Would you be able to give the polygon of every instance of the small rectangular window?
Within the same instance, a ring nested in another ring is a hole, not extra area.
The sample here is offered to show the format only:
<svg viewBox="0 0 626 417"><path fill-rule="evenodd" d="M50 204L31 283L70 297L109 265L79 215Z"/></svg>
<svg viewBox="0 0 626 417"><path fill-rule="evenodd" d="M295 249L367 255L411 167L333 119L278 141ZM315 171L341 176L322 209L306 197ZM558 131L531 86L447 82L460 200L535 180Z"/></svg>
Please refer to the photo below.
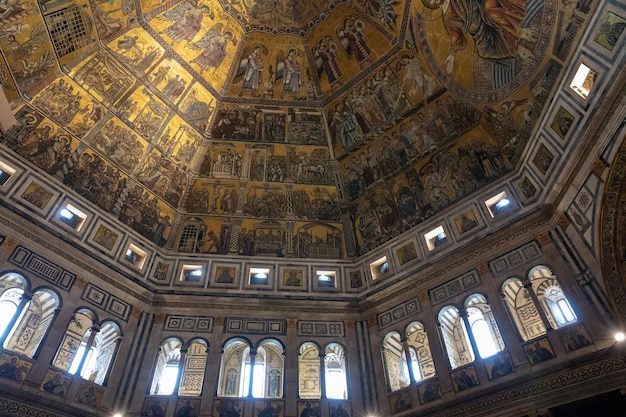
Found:
<svg viewBox="0 0 626 417"><path fill-rule="evenodd" d="M428 248L431 251L440 246L447 243L448 239L447 235L444 230L443 226L441 225L433 229L424 235L425 240Z"/></svg>
<svg viewBox="0 0 626 417"><path fill-rule="evenodd" d="M0 162L0 186L1 186L7 183L11 176L15 173L15 169L14 169L2 162Z"/></svg>
<svg viewBox="0 0 626 417"><path fill-rule="evenodd" d="M145 251L142 250L135 245L131 243L128 247L126 251L124 259L139 268L143 268L147 255Z"/></svg>
<svg viewBox="0 0 626 417"><path fill-rule="evenodd" d="M325 288L332 288L336 287L336 271L325 271L319 270L316 271L317 281L317 286Z"/></svg>
<svg viewBox="0 0 626 417"><path fill-rule="evenodd" d="M181 272L180 281L191 282L200 282L203 275L203 267L200 265L184 265Z"/></svg>
<svg viewBox="0 0 626 417"><path fill-rule="evenodd" d="M511 209L513 204L513 200L509 197L505 191L503 191L485 201L485 204L492 218L496 217L498 215Z"/></svg>
<svg viewBox="0 0 626 417"><path fill-rule="evenodd" d="M249 273L249 284L254 285L267 285L269 278L269 268L250 268Z"/></svg>
<svg viewBox="0 0 626 417"><path fill-rule="evenodd" d="M372 276L372 280L376 280L380 278L386 274L390 272L389 265L386 256L384 256L370 264L370 269Z"/></svg>
<svg viewBox="0 0 626 417"><path fill-rule="evenodd" d="M64 223L68 225L79 232L87 217L87 215L73 205L68 203L64 207L60 209L57 215L57 218Z"/></svg>
<svg viewBox="0 0 626 417"><path fill-rule="evenodd" d="M592 69L581 63L575 75L570 84L570 88L576 92L580 96L585 100L588 96L595 81L596 73Z"/></svg>

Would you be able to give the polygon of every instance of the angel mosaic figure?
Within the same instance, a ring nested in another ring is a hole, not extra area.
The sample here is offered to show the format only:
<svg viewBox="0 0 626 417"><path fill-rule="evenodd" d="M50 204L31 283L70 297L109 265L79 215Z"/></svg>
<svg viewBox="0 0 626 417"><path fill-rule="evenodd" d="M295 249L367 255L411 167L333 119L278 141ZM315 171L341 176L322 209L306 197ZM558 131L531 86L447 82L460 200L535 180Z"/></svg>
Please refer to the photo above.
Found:
<svg viewBox="0 0 626 417"><path fill-rule="evenodd" d="M328 81L331 86L336 83L341 85L341 80L342 74L336 62L336 57L337 45L333 42L331 36L324 36L318 40L318 45L312 48L318 75L319 77L324 71L327 75Z"/></svg>
<svg viewBox="0 0 626 417"><path fill-rule="evenodd" d="M174 22L173 24L165 29L161 32L166 34L172 39L172 43L175 44L181 41L191 42L202 28L202 23L204 15L208 15L212 20L214 16L208 5L204 5L197 7L188 2L182 2L174 8L162 14L159 18L163 20Z"/></svg>
<svg viewBox="0 0 626 417"><path fill-rule="evenodd" d="M190 62L197 64L200 68L200 72L213 68L213 73L220 66L227 54L226 49L227 44L230 42L235 46L237 45L237 39L231 31L224 31L224 27L223 23L217 23L199 40L190 45L190 49L203 51L194 59Z"/></svg>
<svg viewBox="0 0 626 417"><path fill-rule="evenodd" d="M255 44L249 53L244 52L244 58L241 59L238 72L233 83L237 82L243 78L243 84L239 96L242 96L245 91L251 91L253 96L255 97L263 80L262 76L264 68L264 63L261 55L267 55L268 51L266 47L260 44Z"/></svg>
<svg viewBox="0 0 626 417"><path fill-rule="evenodd" d="M359 63L360 64L368 60L371 55L371 51L364 40L364 34L363 30L365 25L362 21L357 19L356 16L350 16L343 19L342 27L337 30L337 35L349 58L350 58L354 55Z"/></svg>
<svg viewBox="0 0 626 417"><path fill-rule="evenodd" d="M285 94L293 94L295 99L301 85L301 80L300 65L296 57L304 55L301 51L296 48L290 48L287 52L287 56L285 56L283 51L279 51L276 64L277 72L276 79L277 81L282 78L283 86L283 90L281 98L284 98Z"/></svg>

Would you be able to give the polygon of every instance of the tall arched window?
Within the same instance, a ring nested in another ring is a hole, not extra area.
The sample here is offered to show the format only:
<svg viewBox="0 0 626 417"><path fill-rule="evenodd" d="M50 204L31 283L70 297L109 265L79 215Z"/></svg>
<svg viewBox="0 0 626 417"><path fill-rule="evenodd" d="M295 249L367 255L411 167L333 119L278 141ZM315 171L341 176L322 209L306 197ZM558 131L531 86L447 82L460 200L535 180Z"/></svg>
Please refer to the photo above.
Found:
<svg viewBox="0 0 626 417"><path fill-rule="evenodd" d="M255 359L255 366L253 376L252 393L255 398L282 398L283 392L284 360L284 347L278 340L272 339L267 339L262 341L259 345Z"/></svg>
<svg viewBox="0 0 626 417"><path fill-rule="evenodd" d="M321 398L320 374L320 353L319 348L315 343L309 342L305 342L300 347L298 361L299 383L299 397L302 399L317 399Z"/></svg>
<svg viewBox="0 0 626 417"><path fill-rule="evenodd" d="M246 362L243 358L250 360L249 356L250 344L248 341L238 338L234 338L225 343L223 350L220 368L220 376L218 388L218 396L227 397L243 397L243 372Z"/></svg>
<svg viewBox="0 0 626 417"><path fill-rule="evenodd" d="M406 329L406 335L411 361L411 370L415 381L420 381L427 378L434 377L436 373L427 335L424 327L422 323L417 321L409 323Z"/></svg>
<svg viewBox="0 0 626 417"><path fill-rule="evenodd" d="M109 321L104 322L101 326L97 326L97 319L94 312L84 308L76 311L66 330L64 337L53 362L54 366L73 374L78 374L83 378L99 384L104 384L111 364L117 351L118 341L121 335L121 330L116 323Z"/></svg>
<svg viewBox="0 0 626 417"><path fill-rule="evenodd" d="M53 362L53 366L71 373L76 373L79 369L85 367L80 365L88 350L87 345L90 339L93 328L96 322L96 317L94 313L88 309L79 309L74 314L67 328L64 336L55 358Z"/></svg>
<svg viewBox="0 0 626 417"><path fill-rule="evenodd" d="M331 343L326 346L325 353L325 359L324 363L325 371L325 390L326 398L331 399L348 399L348 392L346 366L346 359L344 347L337 343Z"/></svg>
<svg viewBox="0 0 626 417"><path fill-rule="evenodd" d="M520 335L525 342L540 336L546 333L546 328L528 290L523 285L522 281L518 278L513 277L506 280L502 286L502 292L506 306L517 328Z"/></svg>
<svg viewBox="0 0 626 417"><path fill-rule="evenodd" d="M9 332L7 339L10 339L13 328L8 328L18 313L18 307L24 291L22 288L13 287L4 291L0 297L0 336L5 334L5 332Z"/></svg>
<svg viewBox="0 0 626 417"><path fill-rule="evenodd" d="M202 386L208 351L208 345L206 341L202 339L194 339L189 343L185 357L185 361L182 372L178 394L181 396L197 396L202 394Z"/></svg>
<svg viewBox="0 0 626 417"><path fill-rule="evenodd" d="M0 337L5 336L4 341L8 340L13 332L18 315L20 314L19 308L24 292L28 287L28 282L24 277L16 273L5 273L0 278Z"/></svg>
<svg viewBox="0 0 626 417"><path fill-rule="evenodd" d="M47 289L42 289L34 293L32 299L26 307L24 312L14 326L13 331L5 341L4 348L19 353L32 358L36 352L53 320L56 312L60 304L60 300L58 296L54 291ZM0 312L0 317L3 317L4 312ZM0 296L0 306L2 303Z"/></svg>
<svg viewBox="0 0 626 417"><path fill-rule="evenodd" d="M489 304L484 296L480 294L473 294L466 299L465 305L472 334L481 358L486 358L494 355L504 349L504 343Z"/></svg>
<svg viewBox="0 0 626 417"><path fill-rule="evenodd" d="M180 364L182 341L174 337L170 337L161 344L158 350L155 367L153 374L152 382L150 392L151 395L170 395L174 393L178 379L180 368Z"/></svg>
<svg viewBox="0 0 626 417"><path fill-rule="evenodd" d="M530 270L529 275L533 288L552 327L556 329L577 321L576 315L565 295L562 290L556 277L549 268L543 265L539 265L534 267Z"/></svg>
<svg viewBox="0 0 626 417"><path fill-rule="evenodd" d="M474 361L474 353L471 346L465 325L461 317L457 308L453 306L445 306L439 312L438 317L440 328L443 338L451 367L453 369Z"/></svg>
<svg viewBox="0 0 626 417"><path fill-rule="evenodd" d="M392 392L403 388L410 384L410 378L406 359L400 334L396 331L388 332L383 339L382 351L387 375L388 387Z"/></svg>
<svg viewBox="0 0 626 417"><path fill-rule="evenodd" d="M96 334L90 347L87 346L86 342L79 347L72 364L79 364L84 356L84 363L80 375L84 378L101 385L105 383L111 365L116 354L119 340L122 334L119 326L115 323L107 320Z"/></svg>

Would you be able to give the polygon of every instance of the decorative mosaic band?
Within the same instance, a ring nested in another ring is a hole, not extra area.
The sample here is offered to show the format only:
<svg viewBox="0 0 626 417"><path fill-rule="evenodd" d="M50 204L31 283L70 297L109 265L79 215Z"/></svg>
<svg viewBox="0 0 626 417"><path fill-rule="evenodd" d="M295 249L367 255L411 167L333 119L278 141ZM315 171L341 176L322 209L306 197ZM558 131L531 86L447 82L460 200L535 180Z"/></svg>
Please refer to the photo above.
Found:
<svg viewBox="0 0 626 417"><path fill-rule="evenodd" d="M473 270L461 276L444 283L430 290L429 295L432 306L442 302L443 302L471 288L477 287L482 283L477 272Z"/></svg>
<svg viewBox="0 0 626 417"><path fill-rule="evenodd" d="M225 321L225 332L229 333L262 334L286 335L286 321L277 319L259 319L237 318L227 318Z"/></svg>
<svg viewBox="0 0 626 417"><path fill-rule="evenodd" d="M164 330L173 330L195 332L212 332L213 324L213 317L187 316L179 316L167 315L164 325Z"/></svg>
<svg viewBox="0 0 626 417"><path fill-rule="evenodd" d="M498 274L513 268L520 264L521 264L538 257L542 254L542 250L537 242L533 241L523 246L504 255L489 262L489 267L493 274Z"/></svg>
<svg viewBox="0 0 626 417"><path fill-rule="evenodd" d="M80 298L91 303L99 307L105 311L127 322L131 312L131 305L112 295L100 288L88 283L85 288Z"/></svg>
<svg viewBox="0 0 626 417"><path fill-rule="evenodd" d="M76 275L49 261L43 258L31 251L19 245L10 256L9 261L25 270L46 280L63 289L68 290L71 288L76 277Z"/></svg>
<svg viewBox="0 0 626 417"><path fill-rule="evenodd" d="M392 325L410 315L421 311L421 308L417 299L412 299L382 313L378 314L377 318L378 322L378 327L381 329Z"/></svg>
<svg viewBox="0 0 626 417"><path fill-rule="evenodd" d="M328 322L308 321L298 321L298 335L301 336L335 337L338 336L343 337L345 334L344 327L344 323L339 321Z"/></svg>

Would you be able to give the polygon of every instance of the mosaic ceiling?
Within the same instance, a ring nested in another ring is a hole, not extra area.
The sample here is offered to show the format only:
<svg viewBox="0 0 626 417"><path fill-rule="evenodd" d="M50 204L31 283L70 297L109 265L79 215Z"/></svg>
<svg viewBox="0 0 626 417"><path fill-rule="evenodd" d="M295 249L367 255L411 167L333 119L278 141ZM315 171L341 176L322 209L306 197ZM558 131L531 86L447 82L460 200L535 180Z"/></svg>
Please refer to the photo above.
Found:
<svg viewBox="0 0 626 417"><path fill-rule="evenodd" d="M295 0L101 0L53 1L11 0L0 4L1 82L20 122L1 139L10 148L84 198L156 244L181 252L330 258L344 258L364 254L515 169L552 88L589 13L589 3L548 0L406 0ZM199 231L192 240L190 230Z"/></svg>

